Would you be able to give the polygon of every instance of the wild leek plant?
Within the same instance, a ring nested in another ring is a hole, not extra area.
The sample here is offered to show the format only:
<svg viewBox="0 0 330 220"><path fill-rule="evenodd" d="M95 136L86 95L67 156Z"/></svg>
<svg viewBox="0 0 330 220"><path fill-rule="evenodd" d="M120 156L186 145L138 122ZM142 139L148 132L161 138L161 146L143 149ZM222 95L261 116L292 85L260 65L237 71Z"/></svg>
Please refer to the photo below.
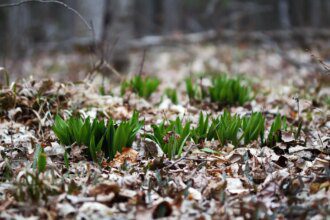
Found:
<svg viewBox="0 0 330 220"><path fill-rule="evenodd" d="M107 128L105 135L105 143L102 148L105 153L106 156L111 158L111 160L115 156L117 152L122 152L123 147L131 147L136 136L136 135L143 125L143 123L138 120L139 116L138 112L134 112L132 118L128 121L124 121L118 124L117 124L111 119L109 120Z"/></svg>
<svg viewBox="0 0 330 220"><path fill-rule="evenodd" d="M190 78L189 78L185 80L186 87L186 91L190 101L198 99L202 98L200 96L200 91L198 86L194 84L192 79Z"/></svg>
<svg viewBox="0 0 330 220"><path fill-rule="evenodd" d="M152 124L153 134L147 134L146 136L157 143L163 151L167 156L168 158L172 158L177 155L180 156L183 151L183 148L190 135L190 122L187 122L183 127L183 121L179 118L178 118L174 121L170 121L168 125L165 125L165 122L160 123L162 124L157 125L153 125Z"/></svg>
<svg viewBox="0 0 330 220"><path fill-rule="evenodd" d="M34 155L33 158L33 164L32 166L35 171L37 168L38 173L41 173L45 171L47 163L46 161L46 157L47 157L45 153L43 148L39 145L37 145L35 149Z"/></svg>
<svg viewBox="0 0 330 220"><path fill-rule="evenodd" d="M242 120L238 115L234 115L232 116L228 111L224 111L224 113L219 117L213 120L212 123L215 129L215 136L219 141L221 146L223 146L229 143L233 144L234 146L238 146L240 141L238 137L238 134L240 130L242 122Z"/></svg>
<svg viewBox="0 0 330 220"><path fill-rule="evenodd" d="M267 144L270 148L271 147L275 146L276 143L281 141L281 133L282 129L286 129L286 119L284 116L283 118L279 115L277 115L271 126L268 136L267 140Z"/></svg>
<svg viewBox="0 0 330 220"><path fill-rule="evenodd" d="M32 166L33 172L27 171L17 179L14 183L17 187L13 195L17 201L31 201L37 203L42 199L47 201L48 196L57 195L59 194L59 188L53 186L53 180L51 184L46 184L45 178L40 175L46 171L47 161L47 157L42 146L38 144L35 147ZM55 177L52 174L51 177Z"/></svg>
<svg viewBox="0 0 330 220"><path fill-rule="evenodd" d="M198 84L191 78L187 78L185 81L186 88L186 92L189 98L189 101L198 101L207 98L208 96L207 88L205 88L202 84L200 79L200 83Z"/></svg>
<svg viewBox="0 0 330 220"><path fill-rule="evenodd" d="M204 116L202 112L200 112L198 123L196 127L192 129L192 131L191 136L195 143L199 143L204 140L207 139L212 139L212 136L210 130L214 130L215 129L210 129L209 120L209 115Z"/></svg>
<svg viewBox="0 0 330 220"><path fill-rule="evenodd" d="M186 85L186 91L190 101L193 100L204 100L207 98L212 102L217 103L222 106L232 106L243 105L251 99L250 88L246 86L245 87L239 78L233 79L229 78L225 75L221 75L216 77L211 81L213 81L212 85L206 88L201 85L194 84L193 80L190 78L185 81Z"/></svg>
<svg viewBox="0 0 330 220"><path fill-rule="evenodd" d="M210 124L208 116L204 118L203 114L200 114L198 123L196 128L193 129L191 136L195 143L199 143L204 140L210 140L214 139L220 141L220 147L230 143L237 147L239 147L244 139L244 144L248 144L260 137L263 142L264 126L265 120L261 113L254 113L250 116L245 116L241 117L238 115L231 115L228 111L224 111L224 113L218 117L213 119Z"/></svg>
<svg viewBox="0 0 330 220"><path fill-rule="evenodd" d="M242 82L238 79L231 79L224 75L217 77L213 79L213 85L209 87L209 95L212 102L216 102L222 105L243 105L252 98L250 96L250 91L248 87L242 85Z"/></svg>
<svg viewBox="0 0 330 220"><path fill-rule="evenodd" d="M80 117L76 117L72 116L65 122L61 117L57 115L54 123L53 130L56 136L57 136L61 143L67 146L75 143L78 145L84 145L88 147L88 151L86 153L89 159L92 159L93 161L97 161L97 156L101 150L103 143L104 138L103 137L106 130L105 124L103 120L100 122L95 118L91 124L89 116L85 121Z"/></svg>
<svg viewBox="0 0 330 220"><path fill-rule="evenodd" d="M134 93L139 94L137 95L146 99L150 98L151 94L156 91L160 83L160 80L154 77L150 77L148 76L144 77L140 75L136 75L131 79L127 81L124 81L121 85L121 95L124 95L127 90L129 90L133 92Z"/></svg>
<svg viewBox="0 0 330 220"><path fill-rule="evenodd" d="M86 153L87 157L95 162L99 162L98 155L103 151L105 158L113 159L117 152L121 152L124 147L131 147L137 133L141 128L143 123L138 120L139 116L138 112L134 112L132 117L129 121L125 121L117 124L111 119L105 124L104 120L100 121L94 118L92 124L89 117L84 120L80 117L71 117L65 121L60 116L56 116L53 128L54 133L59 139L62 144L66 145L70 145L74 144L87 146L87 150Z"/></svg>
<svg viewBox="0 0 330 220"><path fill-rule="evenodd" d="M166 96L170 99L173 104L178 104L178 98L177 93L175 89L167 88L165 91Z"/></svg>
<svg viewBox="0 0 330 220"><path fill-rule="evenodd" d="M253 141L258 139L259 136L262 142L263 142L265 127L265 119L261 112L255 112L250 116L248 117L246 116L242 118L242 129L243 133L240 139L244 138L244 143L247 144L252 142Z"/></svg>

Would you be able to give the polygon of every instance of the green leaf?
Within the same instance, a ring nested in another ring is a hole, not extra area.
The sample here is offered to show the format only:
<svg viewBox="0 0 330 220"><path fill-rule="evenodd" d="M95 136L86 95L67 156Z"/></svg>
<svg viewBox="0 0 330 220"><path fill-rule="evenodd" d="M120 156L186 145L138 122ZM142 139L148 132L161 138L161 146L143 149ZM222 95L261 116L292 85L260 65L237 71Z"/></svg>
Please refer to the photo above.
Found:
<svg viewBox="0 0 330 220"><path fill-rule="evenodd" d="M37 144L36 147L33 158L33 163L32 168L35 170L37 168L38 164L38 160L41 153L43 152L43 147L42 149L41 145Z"/></svg>
<svg viewBox="0 0 330 220"><path fill-rule="evenodd" d="M216 154L220 154L220 152L212 149L210 148L203 148L200 150L206 153Z"/></svg>
<svg viewBox="0 0 330 220"><path fill-rule="evenodd" d="M198 87L193 85L193 82L191 78L185 80L186 86L186 91L189 98L189 100L195 100L199 97L197 97L198 91Z"/></svg>
<svg viewBox="0 0 330 220"><path fill-rule="evenodd" d="M140 75L136 75L138 76L134 76L131 80L123 82L121 85L121 92L122 96L128 89L137 94L141 97L148 99L151 95L152 93L156 91L160 83L159 79L158 79L154 77L143 77Z"/></svg>
<svg viewBox="0 0 330 220"><path fill-rule="evenodd" d="M98 161L97 156L97 154L95 142L95 137L93 134L91 137L90 144L88 146L88 150L89 148L90 155L93 161L96 162Z"/></svg>
<svg viewBox="0 0 330 220"><path fill-rule="evenodd" d="M173 104L178 104L178 98L177 93L175 89L167 88L165 91L166 96L170 99Z"/></svg>
<svg viewBox="0 0 330 220"><path fill-rule="evenodd" d="M54 124L52 128L52 129L57 137L58 137L61 143L65 145L70 145L73 143L73 139L70 135L70 130L68 125L61 117L57 115L55 118Z"/></svg>
<svg viewBox="0 0 330 220"><path fill-rule="evenodd" d="M282 127L286 126L286 120L287 119L283 118L283 122L280 115L277 115L271 126L268 137L267 142L270 147L274 146L277 143L275 142L279 142L281 138L281 131Z"/></svg>
<svg viewBox="0 0 330 220"><path fill-rule="evenodd" d="M64 154L64 163L67 169L69 169L69 157L67 152L65 149Z"/></svg>
<svg viewBox="0 0 330 220"><path fill-rule="evenodd" d="M38 171L40 172L44 172L46 169L46 157L47 157L45 153L43 152L42 151L39 155L38 160Z"/></svg>
<svg viewBox="0 0 330 220"><path fill-rule="evenodd" d="M35 171L38 167L38 172L44 172L46 168L46 154L44 152L43 148L38 144L37 144L34 155L33 160L33 164L32 166Z"/></svg>
<svg viewBox="0 0 330 220"><path fill-rule="evenodd" d="M186 142L189 137L189 134L191 133L189 133L187 134L181 138L180 136L180 139L179 146L176 154L179 156L181 156L183 149L184 146Z"/></svg>
<svg viewBox="0 0 330 220"><path fill-rule="evenodd" d="M147 134L146 136L157 143L163 151L169 158L173 158L176 155L181 155L184 145L186 142L190 137L190 122L185 123L184 127L181 118L176 118L176 120L174 121L169 121L169 123L166 127L164 121L158 125L153 125L151 126L153 130L153 134Z"/></svg>

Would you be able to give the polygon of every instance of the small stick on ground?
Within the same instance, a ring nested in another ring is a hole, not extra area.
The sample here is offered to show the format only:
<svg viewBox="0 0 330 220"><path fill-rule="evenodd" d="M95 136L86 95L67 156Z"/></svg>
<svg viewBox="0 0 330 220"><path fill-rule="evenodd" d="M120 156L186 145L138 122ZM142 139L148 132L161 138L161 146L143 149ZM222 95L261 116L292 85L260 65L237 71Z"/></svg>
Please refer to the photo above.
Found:
<svg viewBox="0 0 330 220"><path fill-rule="evenodd" d="M143 69L146 55L146 49L144 49L143 52L142 58L139 71L138 75L140 75L140 77L143 73Z"/></svg>
<svg viewBox="0 0 330 220"><path fill-rule="evenodd" d="M177 160L175 161L171 164L163 168L164 170L170 168L181 161L185 159L186 159L187 156L193 148L199 146L197 145L193 144L195 145L191 145L187 150L184 156L183 156Z"/></svg>

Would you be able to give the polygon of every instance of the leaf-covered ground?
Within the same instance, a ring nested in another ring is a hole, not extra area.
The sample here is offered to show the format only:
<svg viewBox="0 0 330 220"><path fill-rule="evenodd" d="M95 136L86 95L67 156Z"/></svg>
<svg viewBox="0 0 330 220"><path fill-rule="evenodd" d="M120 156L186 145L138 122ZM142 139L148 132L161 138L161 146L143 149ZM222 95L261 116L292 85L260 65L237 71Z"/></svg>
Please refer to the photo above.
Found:
<svg viewBox="0 0 330 220"><path fill-rule="evenodd" d="M321 64L308 53L293 49L282 52L265 47L251 48L220 45L185 46L167 49L156 48L147 53L143 69L146 74L155 75L163 79L160 88L147 101L129 92L121 98L117 76L113 74L111 83L98 74L76 83L70 82L66 79L75 79L86 70L88 59L69 55L56 56L52 58L39 57L34 61L25 61L22 74L35 73L35 79L27 78L3 87L0 94L0 219L32 218L101 219L148 219L160 217L169 217L175 219L324 219L330 218L330 153L329 76L325 64ZM144 139L143 134L151 131L150 125L158 123L164 119L174 119L178 116L196 125L200 111L216 116L223 113L224 109L207 102L190 104L186 95L183 79L193 73L201 71L239 73L253 86L254 99L243 106L229 107L230 113L243 115L260 110L267 119L266 131L278 113L285 116L292 129L282 134L281 141L274 147L261 146L259 141L236 149L230 144L220 148L218 141L207 141L199 145L187 141L182 156L170 160L163 156L161 151L154 143ZM122 120L130 118L134 110L138 110L145 123L132 148L126 150L112 161L99 165L86 160L80 147L73 145L69 156L69 168L65 163L64 146L60 145L51 128L57 113L66 116L77 113L95 118ZM37 174L33 158L38 145L42 146L46 155L46 171ZM179 95L179 104L175 105L163 94L166 87L175 88ZM141 54L137 52L131 56L136 65L129 71L138 72L141 66ZM293 137L301 121L302 127L299 137ZM52 75L57 80L38 80ZM100 93L100 87L104 87L105 95Z"/></svg>

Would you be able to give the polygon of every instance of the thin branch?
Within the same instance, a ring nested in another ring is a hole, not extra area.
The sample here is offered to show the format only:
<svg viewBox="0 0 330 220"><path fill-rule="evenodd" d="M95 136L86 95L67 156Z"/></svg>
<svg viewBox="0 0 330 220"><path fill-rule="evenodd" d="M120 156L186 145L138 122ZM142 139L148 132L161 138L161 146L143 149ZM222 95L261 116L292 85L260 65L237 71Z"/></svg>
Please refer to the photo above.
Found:
<svg viewBox="0 0 330 220"><path fill-rule="evenodd" d="M144 65L146 53L146 49L144 49L143 52L142 61L141 59L140 68L138 74L138 75L142 75L142 73Z"/></svg>
<svg viewBox="0 0 330 220"><path fill-rule="evenodd" d="M36 2L41 3L53 3L58 4L64 7L75 14L76 15L81 19L89 30L92 31L92 27L91 26L83 16L75 9L60 1L54 0L23 0L18 2L5 4L0 4L0 8L11 7L19 6L26 3Z"/></svg>
<svg viewBox="0 0 330 220"><path fill-rule="evenodd" d="M187 157L183 159L197 162L212 162L217 161L217 159L213 159L201 158L197 158Z"/></svg>
<svg viewBox="0 0 330 220"><path fill-rule="evenodd" d="M316 61L320 63L319 64L323 67L324 70L323 73L330 74L330 66L327 64L325 62L321 57L318 57L311 52L312 51L307 50L310 54L313 59L318 60Z"/></svg>
<svg viewBox="0 0 330 220"><path fill-rule="evenodd" d="M190 146L187 150L184 156L183 156L177 160L175 161L171 164L163 168L164 170L170 168L181 161L186 159L187 157L187 156L193 148L199 146L194 144Z"/></svg>

